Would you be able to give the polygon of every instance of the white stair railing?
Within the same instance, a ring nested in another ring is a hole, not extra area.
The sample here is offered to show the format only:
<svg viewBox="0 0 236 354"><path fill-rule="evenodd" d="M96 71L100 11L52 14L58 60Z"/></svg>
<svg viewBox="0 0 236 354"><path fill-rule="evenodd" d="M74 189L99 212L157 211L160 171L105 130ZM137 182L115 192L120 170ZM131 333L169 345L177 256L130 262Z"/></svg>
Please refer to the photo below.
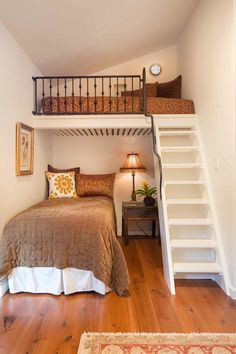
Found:
<svg viewBox="0 0 236 354"><path fill-rule="evenodd" d="M175 288L173 272L171 254L171 247L170 243L169 230L166 226L168 221L165 205L166 205L165 195L165 191L163 187L163 177L162 164L161 157L159 153L160 150L159 145L159 138L157 139L158 128L154 119L152 115L145 114L146 117L150 117L151 121L152 142L153 146L154 164L155 175L156 185L159 192L157 195L159 215L159 222L161 239L162 255L163 266L164 276L169 288L172 295L175 295Z"/></svg>

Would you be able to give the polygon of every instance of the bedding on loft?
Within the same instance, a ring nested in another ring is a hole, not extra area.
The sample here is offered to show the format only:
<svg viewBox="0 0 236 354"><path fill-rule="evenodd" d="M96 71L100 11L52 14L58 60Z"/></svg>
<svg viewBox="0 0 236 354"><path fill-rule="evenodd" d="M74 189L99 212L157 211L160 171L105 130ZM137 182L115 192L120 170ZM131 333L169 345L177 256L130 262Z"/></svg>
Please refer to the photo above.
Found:
<svg viewBox="0 0 236 354"><path fill-rule="evenodd" d="M146 72L143 68L143 75L126 75L96 76L61 76L33 77L34 85L35 98L33 114L38 115L78 115L101 114L191 114L195 113L193 101L181 98L181 76L178 76L176 79L166 83L146 83Z"/></svg>

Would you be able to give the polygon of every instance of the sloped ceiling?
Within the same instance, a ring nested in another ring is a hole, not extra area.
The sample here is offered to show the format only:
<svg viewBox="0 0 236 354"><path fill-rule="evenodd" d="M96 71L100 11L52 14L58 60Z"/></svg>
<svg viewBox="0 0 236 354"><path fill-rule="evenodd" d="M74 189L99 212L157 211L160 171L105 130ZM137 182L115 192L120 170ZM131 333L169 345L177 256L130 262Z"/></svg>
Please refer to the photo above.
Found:
<svg viewBox="0 0 236 354"><path fill-rule="evenodd" d="M175 44L196 5L197 0L59 0L0 0L0 19L43 74L48 75L90 74L135 58L171 45Z"/></svg>

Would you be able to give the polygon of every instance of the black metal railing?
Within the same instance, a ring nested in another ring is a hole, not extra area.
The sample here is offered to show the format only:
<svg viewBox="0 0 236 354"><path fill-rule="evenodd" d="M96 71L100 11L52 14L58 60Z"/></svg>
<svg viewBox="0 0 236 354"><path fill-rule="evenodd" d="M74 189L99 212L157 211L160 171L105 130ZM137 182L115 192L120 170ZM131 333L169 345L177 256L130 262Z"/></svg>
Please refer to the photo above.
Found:
<svg viewBox="0 0 236 354"><path fill-rule="evenodd" d="M145 112L145 102L146 72L144 67L142 75L115 75L93 76L55 76L33 77L34 89L34 104L33 115L64 115L97 114L140 114Z"/></svg>
<svg viewBox="0 0 236 354"><path fill-rule="evenodd" d="M157 158L158 163L159 181L159 192L160 198L162 201L162 194L163 176L163 169L161 157L157 149L157 141L155 131L154 120L153 115L147 113L145 107L145 116L151 118L151 126L152 144L153 152L154 154Z"/></svg>

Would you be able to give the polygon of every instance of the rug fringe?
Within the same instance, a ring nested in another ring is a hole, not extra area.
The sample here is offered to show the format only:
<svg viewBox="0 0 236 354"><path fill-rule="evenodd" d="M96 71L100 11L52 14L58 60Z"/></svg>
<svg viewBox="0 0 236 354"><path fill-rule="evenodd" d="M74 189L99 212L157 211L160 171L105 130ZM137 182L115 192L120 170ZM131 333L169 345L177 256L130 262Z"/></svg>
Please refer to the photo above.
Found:
<svg viewBox="0 0 236 354"><path fill-rule="evenodd" d="M117 336L122 335L166 335L185 336L186 335L205 336L203 335L212 336L210 335L214 336L219 335L236 336L236 332L180 332L182 333L178 332L83 332L83 334L96 335L113 335Z"/></svg>

